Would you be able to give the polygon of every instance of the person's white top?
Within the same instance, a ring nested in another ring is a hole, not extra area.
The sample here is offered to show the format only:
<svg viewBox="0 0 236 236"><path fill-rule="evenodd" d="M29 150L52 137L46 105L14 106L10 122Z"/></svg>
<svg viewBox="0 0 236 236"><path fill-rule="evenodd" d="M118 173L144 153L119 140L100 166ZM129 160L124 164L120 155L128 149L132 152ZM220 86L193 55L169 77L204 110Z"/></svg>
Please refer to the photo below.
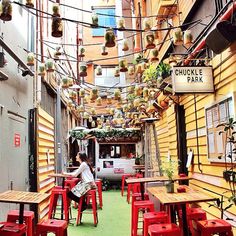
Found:
<svg viewBox="0 0 236 236"><path fill-rule="evenodd" d="M83 181L87 183L90 182L94 182L94 179L93 174L92 174L88 165L86 162L82 162L79 167L79 168L70 173L65 173L71 176L76 177L80 174L81 174L81 177Z"/></svg>

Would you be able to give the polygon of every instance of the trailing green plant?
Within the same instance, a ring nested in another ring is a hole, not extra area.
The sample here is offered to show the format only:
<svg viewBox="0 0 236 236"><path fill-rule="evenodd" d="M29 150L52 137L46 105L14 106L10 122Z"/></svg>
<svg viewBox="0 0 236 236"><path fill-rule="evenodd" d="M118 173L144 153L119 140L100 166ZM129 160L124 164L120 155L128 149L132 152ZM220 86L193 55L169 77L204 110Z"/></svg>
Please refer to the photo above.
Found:
<svg viewBox="0 0 236 236"><path fill-rule="evenodd" d="M171 70L171 66L168 64L161 62L157 67L157 69L158 75L162 77L163 79L169 76L170 76Z"/></svg>
<svg viewBox="0 0 236 236"><path fill-rule="evenodd" d="M156 80L158 75L158 71L156 65L153 64L151 65L144 71L142 76L143 82L147 82L152 80Z"/></svg>

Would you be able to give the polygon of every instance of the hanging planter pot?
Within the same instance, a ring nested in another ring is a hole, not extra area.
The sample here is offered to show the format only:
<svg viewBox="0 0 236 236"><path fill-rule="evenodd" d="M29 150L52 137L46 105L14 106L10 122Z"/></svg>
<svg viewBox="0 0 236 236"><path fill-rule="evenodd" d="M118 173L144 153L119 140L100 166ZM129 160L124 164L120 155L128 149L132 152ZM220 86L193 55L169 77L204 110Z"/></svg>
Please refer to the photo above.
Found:
<svg viewBox="0 0 236 236"><path fill-rule="evenodd" d="M90 111L90 112L92 115L96 115L96 111L95 108L91 108Z"/></svg>
<svg viewBox="0 0 236 236"><path fill-rule="evenodd" d="M135 96L141 96L142 94L142 87L141 87L138 85L135 86L135 91L134 92Z"/></svg>
<svg viewBox="0 0 236 236"><path fill-rule="evenodd" d="M92 22L91 27L93 28L97 28L98 26L98 16L93 10L93 12L91 16Z"/></svg>
<svg viewBox="0 0 236 236"><path fill-rule="evenodd" d="M67 77L63 77L61 80L61 86L64 90L65 89L69 88L69 82Z"/></svg>
<svg viewBox="0 0 236 236"><path fill-rule="evenodd" d="M119 77L120 75L120 71L119 67L115 67L114 71L114 75L115 77Z"/></svg>
<svg viewBox="0 0 236 236"><path fill-rule="evenodd" d="M149 96L149 89L146 87L144 87L143 90L143 97L146 98Z"/></svg>
<svg viewBox="0 0 236 236"><path fill-rule="evenodd" d="M116 45L115 42L115 36L114 32L112 28L110 28L106 30L105 37L105 46L108 47L114 47Z"/></svg>
<svg viewBox="0 0 236 236"><path fill-rule="evenodd" d="M193 43L193 36L190 30L186 30L185 32L184 30L184 44L186 47L190 47Z"/></svg>
<svg viewBox="0 0 236 236"><path fill-rule="evenodd" d="M69 77L67 77L68 83L69 88L70 87L74 85L74 81L73 78Z"/></svg>
<svg viewBox="0 0 236 236"><path fill-rule="evenodd" d="M90 92L90 98L91 100L95 100L98 96L98 92L97 88L93 88Z"/></svg>
<svg viewBox="0 0 236 236"><path fill-rule="evenodd" d="M115 89L114 92L114 98L115 100L119 100L121 97L121 93L120 89Z"/></svg>
<svg viewBox="0 0 236 236"><path fill-rule="evenodd" d="M151 61L158 61L158 50L155 48L151 50L151 57L150 55Z"/></svg>
<svg viewBox="0 0 236 236"><path fill-rule="evenodd" d="M25 5L29 8L34 8L34 0L26 0L26 1Z"/></svg>
<svg viewBox="0 0 236 236"><path fill-rule="evenodd" d="M51 35L54 37L62 37L63 35L63 24L62 19L58 16L53 16L52 19L51 32L52 30Z"/></svg>
<svg viewBox="0 0 236 236"><path fill-rule="evenodd" d="M73 101L72 100L68 100L67 105L70 109L71 108L73 104Z"/></svg>
<svg viewBox="0 0 236 236"><path fill-rule="evenodd" d="M45 64L46 70L48 72L54 72L55 68L54 64L54 60L50 59L48 59Z"/></svg>
<svg viewBox="0 0 236 236"><path fill-rule="evenodd" d="M128 94L130 94L134 93L134 91L135 87L133 86L131 86L127 88L128 92Z"/></svg>
<svg viewBox="0 0 236 236"><path fill-rule="evenodd" d="M117 28L120 30L124 30L125 28L125 19L122 17L120 17L117 22Z"/></svg>
<svg viewBox="0 0 236 236"><path fill-rule="evenodd" d="M147 33L146 32L145 39L145 45L146 49L151 49L155 48L155 42L154 44L155 37L153 32L151 31Z"/></svg>
<svg viewBox="0 0 236 236"><path fill-rule="evenodd" d="M182 45L183 43L183 33L181 29L179 28L178 28L174 30L173 33L173 44L176 45Z"/></svg>
<svg viewBox="0 0 236 236"><path fill-rule="evenodd" d="M76 92L72 90L70 91L69 92L69 98L72 100L76 100L77 96L77 92Z"/></svg>
<svg viewBox="0 0 236 236"><path fill-rule="evenodd" d="M124 72L128 71L127 66L127 60L125 59L120 59L119 64L119 66L120 72Z"/></svg>
<svg viewBox="0 0 236 236"><path fill-rule="evenodd" d="M129 66L128 69L128 75L132 76L133 74L134 76L135 71L133 66Z"/></svg>
<svg viewBox="0 0 236 236"><path fill-rule="evenodd" d="M102 98L100 97L99 96L96 100L96 104L97 106L101 106L102 104Z"/></svg>
<svg viewBox="0 0 236 236"><path fill-rule="evenodd" d="M85 95L84 100L83 98L83 102L84 104L88 104L90 97L89 95Z"/></svg>
<svg viewBox="0 0 236 236"><path fill-rule="evenodd" d="M59 46L57 46L55 50L55 51L54 55L59 56L63 55L62 54L60 50L61 50L61 47Z"/></svg>
<svg viewBox="0 0 236 236"><path fill-rule="evenodd" d="M133 105L136 109L140 104L140 100L141 102L140 98L135 98L133 102Z"/></svg>
<svg viewBox="0 0 236 236"><path fill-rule="evenodd" d="M110 108L109 113L111 114L109 115L114 115L115 113L115 109L114 108Z"/></svg>
<svg viewBox="0 0 236 236"><path fill-rule="evenodd" d="M91 127L94 128L96 127L96 125L95 121L92 121L91 123Z"/></svg>
<svg viewBox="0 0 236 236"><path fill-rule="evenodd" d="M97 76L103 75L102 74L102 67L100 65L96 67L95 72Z"/></svg>
<svg viewBox="0 0 236 236"><path fill-rule="evenodd" d="M89 114L86 112L83 113L83 118L85 119L89 119Z"/></svg>
<svg viewBox="0 0 236 236"><path fill-rule="evenodd" d="M85 111L85 107L82 105L81 104L78 108L78 111L81 113Z"/></svg>
<svg viewBox="0 0 236 236"><path fill-rule="evenodd" d="M35 58L34 53L30 52L29 54L28 52L27 59L27 65L30 66L34 66L34 64Z"/></svg>
<svg viewBox="0 0 236 236"><path fill-rule="evenodd" d="M80 62L80 70L79 74L82 78L83 77L87 76L87 66L85 62Z"/></svg>
<svg viewBox="0 0 236 236"><path fill-rule="evenodd" d="M83 57L85 56L84 52L85 54L85 48L83 46L79 46L79 57Z"/></svg>
<svg viewBox="0 0 236 236"><path fill-rule="evenodd" d="M41 76L45 76L46 72L45 65L46 64L42 63L38 66L38 75Z"/></svg>
<svg viewBox="0 0 236 236"><path fill-rule="evenodd" d="M128 42L125 38L122 42L122 51L128 51L129 49Z"/></svg>
<svg viewBox="0 0 236 236"><path fill-rule="evenodd" d="M107 103L108 105L112 104L112 97L111 96L107 96Z"/></svg>
<svg viewBox="0 0 236 236"><path fill-rule="evenodd" d="M4 21L11 21L12 19L12 5L10 1L8 0L2 0L1 4L0 5L0 13L1 11L0 19Z"/></svg>
<svg viewBox="0 0 236 236"><path fill-rule="evenodd" d="M104 43L101 47L101 55L108 55L108 51L107 53L105 45Z"/></svg>
<svg viewBox="0 0 236 236"><path fill-rule="evenodd" d="M129 108L128 110L128 104L125 104L123 107L123 112L128 112Z"/></svg>
<svg viewBox="0 0 236 236"><path fill-rule="evenodd" d="M149 18L145 18L143 21L143 29L146 31L151 30L151 22Z"/></svg>
<svg viewBox="0 0 236 236"><path fill-rule="evenodd" d="M84 98L85 94L85 89L83 88L82 87L79 91L79 96L80 98Z"/></svg>

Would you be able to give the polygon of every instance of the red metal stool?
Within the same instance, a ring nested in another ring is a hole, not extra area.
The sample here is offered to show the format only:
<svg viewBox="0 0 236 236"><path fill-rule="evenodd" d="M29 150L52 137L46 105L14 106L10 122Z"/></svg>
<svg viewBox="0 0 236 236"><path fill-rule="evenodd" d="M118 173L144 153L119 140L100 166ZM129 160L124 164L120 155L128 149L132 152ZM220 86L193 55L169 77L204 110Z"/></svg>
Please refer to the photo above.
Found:
<svg viewBox="0 0 236 236"><path fill-rule="evenodd" d="M129 205L130 201L130 197L132 191L132 195L135 193L140 193L141 190L140 183L135 183L131 184L128 184L127 193L127 201Z"/></svg>
<svg viewBox="0 0 236 236"><path fill-rule="evenodd" d="M163 211L159 211L161 212L152 212L144 213L143 218L144 218L143 225L143 236L148 236L148 227L153 224L159 224L168 223L169 219L169 217L167 213Z"/></svg>
<svg viewBox="0 0 236 236"><path fill-rule="evenodd" d="M76 225L80 224L82 219L82 214L87 212L83 212L82 209L82 207L84 199L85 197L85 201L89 204L91 200L92 207L92 211L94 220L94 226L96 227L98 223L97 209L96 194L96 190L89 190L85 195L80 198L78 209L78 213L76 223Z"/></svg>
<svg viewBox="0 0 236 236"><path fill-rule="evenodd" d="M169 223L167 224L154 224L149 226L148 228L148 232L150 236L180 236L181 234L180 228L175 224Z"/></svg>
<svg viewBox="0 0 236 236"><path fill-rule="evenodd" d="M122 177L121 190L121 194L123 197L125 185L125 180L130 177L132 177L132 175L130 174L123 174Z"/></svg>
<svg viewBox="0 0 236 236"><path fill-rule="evenodd" d="M133 220L132 219L132 224L131 228L132 232L132 236L137 236L138 226L139 217L139 213L141 210L147 212L153 212L154 210L154 203L148 200L144 201L136 201L134 202L132 216L131 216Z"/></svg>
<svg viewBox="0 0 236 236"><path fill-rule="evenodd" d="M67 221L63 220L47 219L49 220L45 220L40 223L37 224L36 229L36 236L41 236L39 235L46 236L47 234L48 233L53 233L57 236L67 236L67 228L68 226Z"/></svg>
<svg viewBox="0 0 236 236"><path fill-rule="evenodd" d="M139 178L143 178L143 174L142 173L138 173L134 175L136 176L134 177Z"/></svg>
<svg viewBox="0 0 236 236"><path fill-rule="evenodd" d="M75 185L79 182L79 178L73 178L75 177L70 178L70 177L66 179L64 183L65 186L68 187L69 191L70 190L75 186L77 186Z"/></svg>
<svg viewBox="0 0 236 236"><path fill-rule="evenodd" d="M94 182L96 183L98 196L99 204L100 209L102 209L103 205L102 194L102 180L98 179Z"/></svg>
<svg viewBox="0 0 236 236"><path fill-rule="evenodd" d="M26 232L27 232L26 225L24 224L20 224L13 222L0 222L0 224L4 225L0 228L0 235L3 236L25 236Z"/></svg>
<svg viewBox="0 0 236 236"><path fill-rule="evenodd" d="M68 188L63 188L59 186L57 186L52 189L50 199L49 210L48 215L49 219L52 219L55 214L56 210L57 202L60 195L62 198L62 204L63 210L62 214L64 213L66 222L67 221L69 221L69 200L67 196Z"/></svg>
<svg viewBox="0 0 236 236"><path fill-rule="evenodd" d="M32 211L28 211L24 210L24 216L23 214L25 224L27 228L27 236L33 236L34 234L34 212ZM19 210L10 210L8 213L7 218L7 222L14 222L16 223L18 221L19 217Z"/></svg>
<svg viewBox="0 0 236 236"><path fill-rule="evenodd" d="M220 219L212 219L214 220L210 220L198 221L196 222L197 226L197 231L201 233L199 234L202 236L208 236L219 233L219 235L229 236L233 236L232 227L227 221Z"/></svg>

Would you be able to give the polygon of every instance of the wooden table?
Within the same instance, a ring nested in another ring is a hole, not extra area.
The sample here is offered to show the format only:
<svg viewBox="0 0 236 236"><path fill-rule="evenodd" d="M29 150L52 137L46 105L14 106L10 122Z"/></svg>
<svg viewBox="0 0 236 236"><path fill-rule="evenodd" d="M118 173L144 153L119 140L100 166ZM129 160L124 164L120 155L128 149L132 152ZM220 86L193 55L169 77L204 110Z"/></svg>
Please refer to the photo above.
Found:
<svg viewBox="0 0 236 236"><path fill-rule="evenodd" d="M45 200L51 195L46 193L29 192L21 191L16 191L11 190L1 193L0 194L0 202L13 203L18 203L20 204L19 217L19 224L22 224L23 222L24 208L24 204L39 204Z"/></svg>
<svg viewBox="0 0 236 236"><path fill-rule="evenodd" d="M167 177L163 176L158 176L156 177L152 177L136 178L131 178L126 179L126 183L129 184L140 183L141 193L142 198L144 201L144 183L153 182L165 182L170 180ZM191 179L187 176L185 177L181 177L177 175L173 177L173 181L184 180L188 180Z"/></svg>
<svg viewBox="0 0 236 236"><path fill-rule="evenodd" d="M69 167L65 167L70 170L78 169L80 167L78 166L67 166Z"/></svg>
<svg viewBox="0 0 236 236"><path fill-rule="evenodd" d="M180 205L182 209L183 230L184 236L189 236L188 226L187 222L186 203L206 202L209 201L216 201L219 199L215 197L213 197L201 191L197 190L185 185L181 185L181 187L185 187L186 191L187 192L181 193L177 193L177 191L174 192L176 193L167 193L166 188L163 186L155 187L151 187L147 188L148 192L154 196L155 197L159 199L160 203L166 206ZM179 185L175 185L176 190Z"/></svg>
<svg viewBox="0 0 236 236"><path fill-rule="evenodd" d="M71 176L63 174L57 173L53 174L50 174L47 176L57 178L62 178L62 187L64 190L65 182L65 178L70 177Z"/></svg>

